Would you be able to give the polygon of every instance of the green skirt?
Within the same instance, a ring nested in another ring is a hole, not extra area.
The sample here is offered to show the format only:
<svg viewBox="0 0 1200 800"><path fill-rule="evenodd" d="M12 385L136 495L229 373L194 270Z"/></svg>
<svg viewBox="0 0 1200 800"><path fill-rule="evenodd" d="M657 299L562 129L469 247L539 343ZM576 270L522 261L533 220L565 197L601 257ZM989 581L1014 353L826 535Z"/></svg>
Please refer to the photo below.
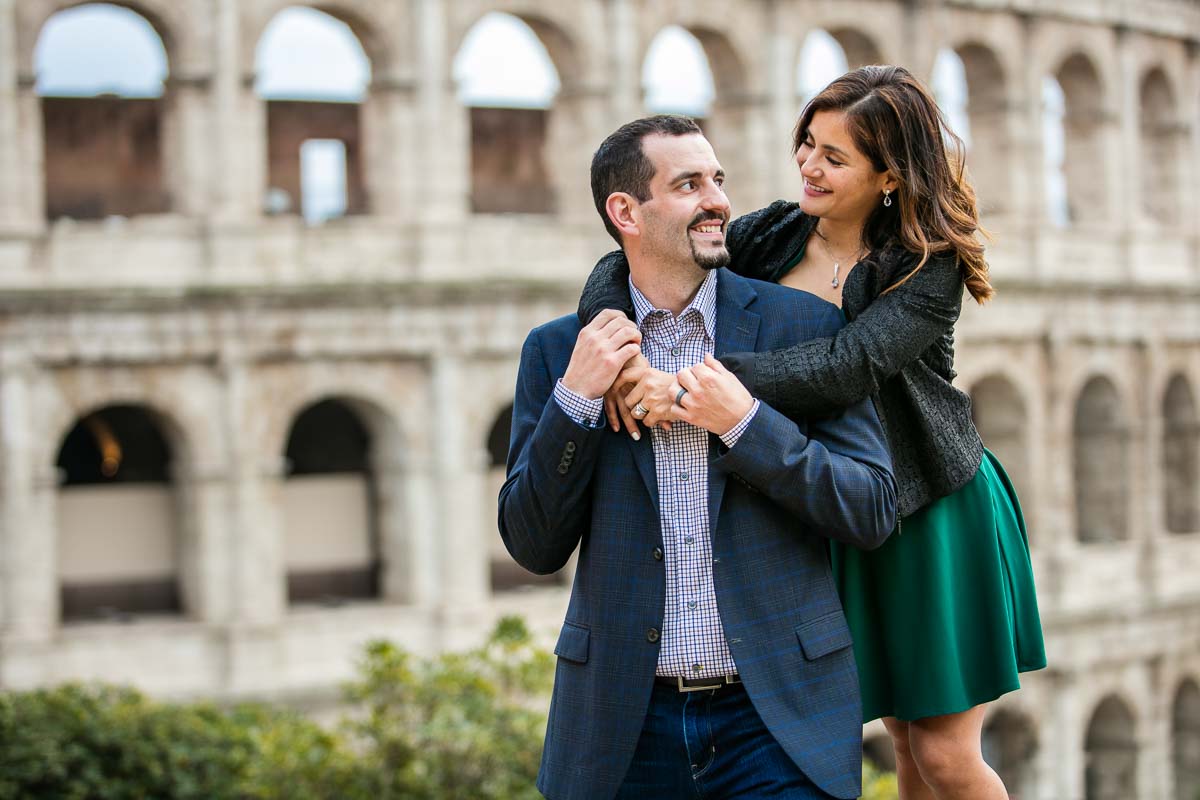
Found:
<svg viewBox="0 0 1200 800"><path fill-rule="evenodd" d="M903 520L896 531L876 551L866 552L832 543L833 570L853 638L866 722L885 715L910 720L964 711L1020 687L1018 673L1044 668L1046 660L1025 527L1016 495L1002 466L987 450L976 476L955 494L936 500Z"/></svg>

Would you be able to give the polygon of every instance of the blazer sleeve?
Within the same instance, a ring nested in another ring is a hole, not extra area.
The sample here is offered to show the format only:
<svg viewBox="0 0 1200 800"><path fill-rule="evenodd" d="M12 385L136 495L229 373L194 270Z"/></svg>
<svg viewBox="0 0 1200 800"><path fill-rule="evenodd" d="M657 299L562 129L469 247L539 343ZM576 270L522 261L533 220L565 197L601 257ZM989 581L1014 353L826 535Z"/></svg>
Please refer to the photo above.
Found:
<svg viewBox="0 0 1200 800"><path fill-rule="evenodd" d="M874 549L883 543L894 528L897 514L897 488L890 454L882 427L871 401L866 399L854 403L837 417L811 421L803 428L765 402L733 448L722 448L714 464L788 510L814 532L861 549ZM822 331L827 333L841 326L840 316L832 308Z"/></svg>
<svg viewBox="0 0 1200 800"><path fill-rule="evenodd" d="M498 496L498 526L507 550L522 567L536 574L550 574L564 567L590 523L590 483L596 462L604 427L588 428L573 421L552 397L556 376L551 374L539 338L539 330L534 329L523 346L516 389L507 476Z"/></svg>
<svg viewBox="0 0 1200 800"><path fill-rule="evenodd" d="M775 351L723 355L721 361L738 376L756 397L787 415L796 418L831 414L878 393L881 384L918 358L938 340L952 332L961 310L963 283L957 264L952 256L932 257L911 279L893 291L879 296L858 316L834 334Z"/></svg>

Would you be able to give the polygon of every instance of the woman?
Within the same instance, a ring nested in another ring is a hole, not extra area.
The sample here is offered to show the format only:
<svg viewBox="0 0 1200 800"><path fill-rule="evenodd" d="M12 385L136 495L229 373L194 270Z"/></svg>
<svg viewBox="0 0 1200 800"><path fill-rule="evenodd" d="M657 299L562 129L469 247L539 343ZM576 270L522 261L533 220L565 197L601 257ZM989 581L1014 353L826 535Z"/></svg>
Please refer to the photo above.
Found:
<svg viewBox="0 0 1200 800"><path fill-rule="evenodd" d="M762 401L795 418L835 413L852 403L872 395L889 439L900 496L901 523L883 547L869 554L832 544L834 570L854 638L866 720L882 717L894 743L902 800L1007 800L1005 786L980 755L985 704L1019 687L1018 673L1046 666L1025 530L1016 496L998 461L984 449L971 418L969 397L953 387L953 327L960 312L963 287L981 304L991 297L974 194L962 171L961 142L951 135L930 93L903 67L873 66L855 70L833 82L806 106L795 129L794 150L805 188L800 204L779 202L730 223L727 238L733 271L814 293L842 307L849 324L835 336L770 353L729 355L721 359ZM628 308L627 266L619 253L604 258L587 282L579 313L587 319L605 307ZM618 429L617 407L631 433L637 428L627 409L652 409L645 423L671 422L673 397L625 384L609 395L609 420ZM956 143L956 160L947 154L946 139Z"/></svg>

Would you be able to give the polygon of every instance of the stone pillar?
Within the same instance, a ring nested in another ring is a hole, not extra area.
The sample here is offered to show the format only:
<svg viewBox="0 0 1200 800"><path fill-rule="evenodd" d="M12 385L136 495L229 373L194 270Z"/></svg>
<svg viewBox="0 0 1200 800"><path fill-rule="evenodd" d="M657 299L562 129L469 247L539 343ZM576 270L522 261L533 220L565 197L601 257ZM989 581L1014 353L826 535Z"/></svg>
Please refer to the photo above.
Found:
<svg viewBox="0 0 1200 800"><path fill-rule="evenodd" d="M0 231L21 230L40 226L40 142L36 159L30 157L27 146L31 143L26 95L32 92L31 87L23 85L23 76L19 76L17 49L17 24L14 0L0 0ZM35 131L41 131L41 124L39 119ZM41 142L36 136L31 141Z"/></svg>
<svg viewBox="0 0 1200 800"><path fill-rule="evenodd" d="M419 133L421 173L432 178L421 183L422 202L415 210L423 222L436 222L444 226L467 215L470 187L470 136L468 112L457 101L456 90L449 67L454 54L447 52L448 31L445 4L439 0L417 0L415 17L421 33L415 38L419 45L417 73L420 77L417 90L418 123L414 130Z"/></svg>
<svg viewBox="0 0 1200 800"><path fill-rule="evenodd" d="M479 532L480 500L483 494L487 465L483 452L467 440L466 408L473 400L461 356L442 352L433 361L432 406L435 411L434 471L439 508L437 539L439 546L441 592L440 605L451 620L466 618L488 600L490 586L489 553Z"/></svg>
<svg viewBox="0 0 1200 800"><path fill-rule="evenodd" d="M162 137L162 151L164 188L170 196L170 209L176 213L193 217L205 214L209 209L213 193L210 182L214 175L213 160L216 155L210 146L213 116L210 112L209 79L204 76L183 76L170 78L166 85Z"/></svg>
<svg viewBox="0 0 1200 800"><path fill-rule="evenodd" d="M643 107L641 81L641 69L637 11L632 0L607 0L607 49L610 56L608 72L612 77L609 95L609 116L604 135L624 122L641 116Z"/></svg>
<svg viewBox="0 0 1200 800"><path fill-rule="evenodd" d="M229 562L229 500L228 465L196 463L176 466L173 470L173 480L179 503L178 515L181 558L179 566L179 578L184 608L189 618L208 624L217 625L229 621L231 603Z"/></svg>
<svg viewBox="0 0 1200 800"><path fill-rule="evenodd" d="M406 80L386 79L371 83L366 102L361 106L364 180L366 184L370 214L391 219L403 219L420 207L420 198L415 195L414 189L435 183L438 176L424 171L415 157L415 139L418 133L415 117L415 83Z"/></svg>
<svg viewBox="0 0 1200 800"><path fill-rule="evenodd" d="M777 3L772 3L767 13L768 27L765 46L768 50L767 88L769 109L764 110L766 171L760 176L764 191L770 199L799 199L801 180L798 169L790 159L792 144L792 132L798 119L800 106L796 83L799 41L787 34L789 23L786 19L788 13Z"/></svg>
<svg viewBox="0 0 1200 800"><path fill-rule="evenodd" d="M54 635L59 619L59 591L56 564L57 539L54 519L59 477L53 463L37 464L38 454L48 451L37 446L36 437L58 434L40 429L35 421L31 385L34 367L28 355L9 350L0 354L0 455L3 465L0 491L0 622L7 635L29 640L48 640Z"/></svg>
<svg viewBox="0 0 1200 800"><path fill-rule="evenodd" d="M783 177L780 196L796 197L799 179L798 172L790 166L787 156L788 147L776 151L769 129L773 119L771 97L765 94L745 93L726 97L718 96L707 126L709 136L717 155L729 178L728 192L735 217L764 206L776 198L768 185L770 173L780 173Z"/></svg>
<svg viewBox="0 0 1200 800"><path fill-rule="evenodd" d="M1146 216L1142 209L1143 193L1146 189L1140 167L1141 139L1141 104L1138 61L1134 48L1134 34L1127 28L1117 27L1115 35L1116 108L1105 107L1106 116L1111 122L1105 126L1113 131L1105 140L1106 163L1096 167L1107 169L1107 185L1112 193L1110 225L1120 238L1118 257L1122 265L1121 275L1127 280L1132 280L1136 272L1133 256L1133 239Z"/></svg>
<svg viewBox="0 0 1200 800"><path fill-rule="evenodd" d="M281 486L284 462L282 453L264 453L257 449L261 441L250 433L253 427L249 422L255 413L248 389L249 367L235 345L227 344L222 355L222 372L225 393L224 414L228 458L229 502L229 522L223 545L212 543L213 550L222 550L226 559L228 584L232 590L225 613L233 626L265 626L277 624L282 618L286 605L286 577L284 563Z"/></svg>
<svg viewBox="0 0 1200 800"><path fill-rule="evenodd" d="M591 156L599 142L612 130L607 127L609 98L607 91L600 86L564 86L550 109L545 153L547 169L554 188L558 219L565 223L585 226L589 229L595 230L596 212L589 189ZM469 153L470 147L468 143L464 151Z"/></svg>
<svg viewBox="0 0 1200 800"><path fill-rule="evenodd" d="M1027 250L1022 255L1035 273L1044 262L1040 255L1040 241L1051 229L1046 200L1046 147L1043 133L1044 119L1043 82L1045 77L1036 54L1042 40L1037 17L1031 14L1020 16L1022 34L1024 69L1013 78L1017 84L1012 93L1014 104L1008 117L1011 137L1013 173L1010 177L1011 196L1007 200L1014 239L1026 243Z"/></svg>
<svg viewBox="0 0 1200 800"><path fill-rule="evenodd" d="M255 94L253 86L253 64L242 64L240 41L240 3L236 0L215 0L216 69L211 82L211 97L209 111L213 178L208 185L212 195L210 206L214 222L247 226L258 218L262 207L266 170L266 130L264 105Z"/></svg>
<svg viewBox="0 0 1200 800"><path fill-rule="evenodd" d="M1043 745L1039 746L1037 775L1050 784L1039 786L1035 796L1039 798L1084 798L1085 755L1084 748L1087 721L1084 717L1085 710L1081 706L1078 686L1087 684L1082 673L1054 672L1046 675L1052 686L1050 693L1051 702L1046 725L1039 738Z"/></svg>

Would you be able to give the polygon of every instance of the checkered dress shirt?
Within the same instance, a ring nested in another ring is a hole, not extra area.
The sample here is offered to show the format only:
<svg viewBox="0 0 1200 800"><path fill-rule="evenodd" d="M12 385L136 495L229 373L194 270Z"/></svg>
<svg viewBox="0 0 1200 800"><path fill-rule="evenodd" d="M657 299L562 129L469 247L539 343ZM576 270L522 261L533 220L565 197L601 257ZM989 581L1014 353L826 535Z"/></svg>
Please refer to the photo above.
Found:
<svg viewBox="0 0 1200 800"><path fill-rule="evenodd" d="M659 513L663 539L667 589L657 675L705 678L737 672L723 632L713 584L711 530L708 515L708 431L678 421L667 431L651 428L660 500ZM717 271L710 271L689 306L677 317L667 310L656 309L629 280L638 325L643 335L641 350L654 368L673 373L702 362L704 355L714 353ZM603 399L590 400L570 392L559 380L553 393L561 408L578 423L592 426L603 424ZM726 446L732 448L756 414L760 404L757 400L740 423L720 437Z"/></svg>

